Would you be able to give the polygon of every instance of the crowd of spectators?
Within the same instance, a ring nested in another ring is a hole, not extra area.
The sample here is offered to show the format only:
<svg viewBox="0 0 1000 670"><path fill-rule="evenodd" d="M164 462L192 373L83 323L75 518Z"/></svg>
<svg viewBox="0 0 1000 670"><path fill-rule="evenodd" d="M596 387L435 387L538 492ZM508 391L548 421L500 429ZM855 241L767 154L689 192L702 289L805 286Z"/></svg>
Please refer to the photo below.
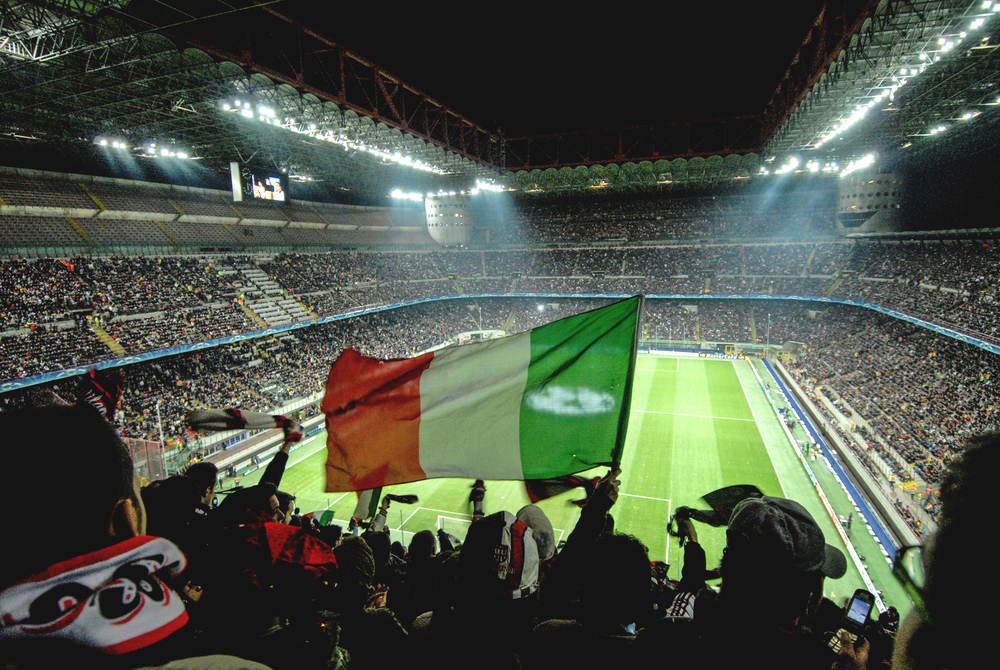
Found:
<svg viewBox="0 0 1000 670"><path fill-rule="evenodd" d="M643 336L647 339L713 343L750 342L755 332L758 343L801 343L805 347L792 366L804 386L824 385L878 433L879 439L870 441L886 460L908 463L929 485L939 482L944 465L956 455L955 444L991 425L1000 407L992 387L992 375L998 372L995 357L983 350L863 309L840 305L723 300L692 304L683 300L647 300ZM267 412L292 399L320 391L331 362L347 345L379 358L405 357L455 339L460 333L478 330L522 331L607 303L601 300L495 298L423 303L296 330L280 339L251 340L129 366L130 385L123 399L122 426L129 437L157 438L156 405L160 405L162 424L168 436L184 435L183 416L190 408L235 405ZM44 333L42 326L38 333L3 344L12 354L4 359L7 369L36 374L47 369L23 367L43 341L58 342L76 354L63 367L88 363L85 352L102 346L86 328ZM5 393L4 406L19 406L29 394ZM126 322L140 328L149 320Z"/></svg>
<svg viewBox="0 0 1000 670"><path fill-rule="evenodd" d="M659 293L830 296L870 302L990 339L1000 338L1000 323L995 317L996 292L993 247L974 244L799 244L769 244L633 247L594 247L547 250L403 252L333 252L313 254L284 254L272 257L160 258L79 258L66 260L2 261L2 319L9 332L36 324L80 319L86 313L106 322L119 316L166 313L170 316L239 297L245 289L238 276L241 267L253 266L266 272L281 290L311 306L319 317L356 308L464 292L498 291Z"/></svg>
<svg viewBox="0 0 1000 670"><path fill-rule="evenodd" d="M0 374L8 380L116 358L121 354L104 344L90 326L99 324L128 355L249 332L261 328L238 304L244 300L241 268L258 267L316 318L422 298L469 293L707 294L828 295L863 300L992 339L998 336L994 247L978 243L924 244L819 243L585 248L548 250L402 252L398 253L338 252L260 257L239 256L2 261L3 333ZM844 306L762 301L677 301L672 303L649 301L645 331L650 338L718 342L805 342L813 351L797 360L805 377L827 381L928 483L940 480L943 464L954 457L953 444L991 424L997 406L990 382L996 367L992 354L891 318ZM574 300L548 298L532 300L431 303L403 311L394 310L313 329L298 329L296 344L310 346L331 338L346 346L360 341L375 356L404 356L445 342L460 332L477 329L524 330L569 313ZM269 356L248 356L241 350L236 359L259 360L251 374L269 388L281 375ZM136 434L150 435L148 402L125 415ZM155 389L182 388L184 375L169 374ZM321 347L304 350L327 365L333 352ZM277 399L265 396L244 399L256 407L272 406ZM204 368L205 376L231 370L229 365ZM204 356L227 361L233 356Z"/></svg>
<svg viewBox="0 0 1000 670"><path fill-rule="evenodd" d="M837 229L832 213L835 209L835 193L820 187L785 193L779 198L770 193L748 193L665 198L654 196L645 197L632 195L626 197L600 196L589 198L557 198L541 199L525 197L515 201L510 220L504 225L490 230L494 238L502 244L536 244L601 240L616 241L624 240L633 241L712 238L800 237L812 234L831 234Z"/></svg>
<svg viewBox="0 0 1000 670"><path fill-rule="evenodd" d="M472 522L464 539L426 528L403 545L386 532L392 496L382 497L376 513L356 512L348 528L325 525L295 507L295 491L283 490L291 446L302 434L294 421L284 427L284 440L256 485L231 492L214 508L218 470L206 462L140 489L126 448L115 435L113 404L53 405L49 402L0 414L0 427L18 444L34 443L91 484L73 500L79 520L63 532L32 539L37 519L17 517L4 525L9 540L22 549L4 553L0 566L0 600L6 615L0 645L5 667L21 670L79 664L111 668L176 667L260 670L378 668L448 651L488 669L541 670L574 653L580 668L601 668L617 662L633 668L670 653L687 665L704 656L707 640L724 633L731 644L711 652L720 667L741 667L815 670L864 668L869 655L877 667L891 656L897 620L872 621L856 643L838 632L845 648L834 652L827 641L842 619L841 604L823 598L824 580L843 578L848 566L843 552L828 544L818 524L799 502L778 498L747 499L732 505L722 567L709 571L693 520L677 521L685 559L681 580L668 579L665 564L651 562L642 539L615 532L621 470L611 471L592 485L566 541L561 543L543 509L532 504L512 512L478 479L468 495ZM21 500L35 483L12 475L31 468L33 450L16 449L4 485ZM46 499L35 508L48 518L58 513L64 501ZM765 643L765 658L745 659L753 641ZM40 436L33 430L39 423L53 428ZM721 591L707 586L724 576Z"/></svg>
<svg viewBox="0 0 1000 670"><path fill-rule="evenodd" d="M983 431L995 425L1000 400L992 386L992 376L1000 371L996 354L888 317L874 315L862 330L797 357L794 365L801 380L828 385L876 431L884 441L930 485L941 481L944 468L958 453L966 437Z"/></svg>
<svg viewBox="0 0 1000 670"><path fill-rule="evenodd" d="M840 402L828 386L818 386L814 388L823 396L827 397L836 409L831 411L807 385L802 385L823 419L825 429L833 431L839 439L854 455L876 485L891 492L890 497L900 517L917 536L925 535L926 530L910 510L908 505L900 504L902 486L916 486L912 469L901 460L901 456L877 434L867 429L866 424L851 421L849 429L836 413L857 420L850 407ZM921 496L920 503L930 517L937 518L939 511L936 495L932 489Z"/></svg>

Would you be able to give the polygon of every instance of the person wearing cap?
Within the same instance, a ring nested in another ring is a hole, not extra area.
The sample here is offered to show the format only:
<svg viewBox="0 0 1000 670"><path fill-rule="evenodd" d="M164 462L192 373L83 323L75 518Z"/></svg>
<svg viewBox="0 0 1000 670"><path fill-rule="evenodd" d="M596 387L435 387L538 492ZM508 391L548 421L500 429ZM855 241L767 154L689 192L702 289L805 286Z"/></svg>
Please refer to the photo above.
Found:
<svg viewBox="0 0 1000 670"><path fill-rule="evenodd" d="M840 550L826 543L822 531L807 510L799 503L784 498L764 497L744 500L735 508L727 530L727 543L720 569L723 581L719 601L696 599L693 619L665 617L641 632L632 648L637 660L646 654L667 654L672 661L702 664L710 660L713 667L824 669L834 667L864 667L865 658L840 658L830 650L824 637L808 627L823 602L823 586L826 578L839 579L846 573L846 558Z"/></svg>

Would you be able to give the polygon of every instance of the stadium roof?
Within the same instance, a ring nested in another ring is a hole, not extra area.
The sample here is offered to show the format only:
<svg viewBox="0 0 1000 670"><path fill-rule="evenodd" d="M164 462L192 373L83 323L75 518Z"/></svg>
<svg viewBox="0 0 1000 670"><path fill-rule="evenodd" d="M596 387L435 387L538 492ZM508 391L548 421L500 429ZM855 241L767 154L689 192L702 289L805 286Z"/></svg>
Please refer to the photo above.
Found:
<svg viewBox="0 0 1000 670"><path fill-rule="evenodd" d="M883 157L967 125L997 124L1000 6L981 0L851 0L824 3L770 102L760 115L560 133L505 139L314 29L303 3L247 0L0 0L0 134L28 143L40 140L105 143L110 155L150 158L164 151L199 159L217 171L231 160L241 160L303 177L333 181L350 190L384 193L397 186L422 191L500 178L501 171L649 162L758 152L774 162L766 166L772 172L796 158L795 170L819 169L833 162L840 168L873 152ZM431 44L435 33L414 29L415 37ZM385 169L400 164L423 169ZM378 21L358 30L378 30ZM571 65L587 68L586 58ZM469 58L451 50L450 58Z"/></svg>
<svg viewBox="0 0 1000 670"><path fill-rule="evenodd" d="M108 0L56 0L25 2L2 0L0 4L0 132L20 139L105 141L110 148L155 156L163 149L223 166L237 159L298 175L319 176L362 188L379 181L381 164L418 165L428 175L454 175L469 180L492 177L497 137L296 20L276 12L277 2L203 0L197 3L151 3ZM423 179L428 188L441 180Z"/></svg>
<svg viewBox="0 0 1000 670"><path fill-rule="evenodd" d="M885 159L920 143L937 140L941 134L961 130L964 125L997 124L1000 93L1000 2L977 0L916 0L909 2L881 0L874 12L860 14L858 27L833 61L796 93L798 99L765 149L766 156L776 159L775 167L796 156L801 164L837 162L841 169L874 153ZM818 21L799 54L807 53L810 40L824 27Z"/></svg>

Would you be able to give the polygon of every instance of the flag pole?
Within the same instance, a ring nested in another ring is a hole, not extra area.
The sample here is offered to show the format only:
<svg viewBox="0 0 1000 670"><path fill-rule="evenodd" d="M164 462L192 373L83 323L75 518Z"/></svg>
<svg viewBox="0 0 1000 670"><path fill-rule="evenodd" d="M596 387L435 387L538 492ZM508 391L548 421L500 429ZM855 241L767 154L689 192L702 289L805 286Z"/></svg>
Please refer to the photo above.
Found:
<svg viewBox="0 0 1000 670"><path fill-rule="evenodd" d="M641 330L641 322L645 296L639 293L634 336L623 396L622 406L620 412L616 442L612 456L611 470L615 470L619 468L627 431L627 426L630 414L630 408L636 361Z"/></svg>

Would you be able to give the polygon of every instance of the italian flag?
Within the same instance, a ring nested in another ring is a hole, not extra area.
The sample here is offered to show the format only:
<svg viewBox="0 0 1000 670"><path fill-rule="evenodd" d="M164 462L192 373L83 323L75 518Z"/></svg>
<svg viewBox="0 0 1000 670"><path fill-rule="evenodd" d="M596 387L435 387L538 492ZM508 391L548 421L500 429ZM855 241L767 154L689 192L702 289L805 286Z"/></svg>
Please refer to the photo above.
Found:
<svg viewBox="0 0 1000 670"><path fill-rule="evenodd" d="M503 480L545 479L580 472L598 465L617 465L624 442L628 418L642 296L637 296L606 307L556 321L524 333L482 343L446 348L413 358L381 361L347 348L332 366L321 408L326 416L328 456L326 467L328 492L368 489L431 478L452 477Z"/></svg>

